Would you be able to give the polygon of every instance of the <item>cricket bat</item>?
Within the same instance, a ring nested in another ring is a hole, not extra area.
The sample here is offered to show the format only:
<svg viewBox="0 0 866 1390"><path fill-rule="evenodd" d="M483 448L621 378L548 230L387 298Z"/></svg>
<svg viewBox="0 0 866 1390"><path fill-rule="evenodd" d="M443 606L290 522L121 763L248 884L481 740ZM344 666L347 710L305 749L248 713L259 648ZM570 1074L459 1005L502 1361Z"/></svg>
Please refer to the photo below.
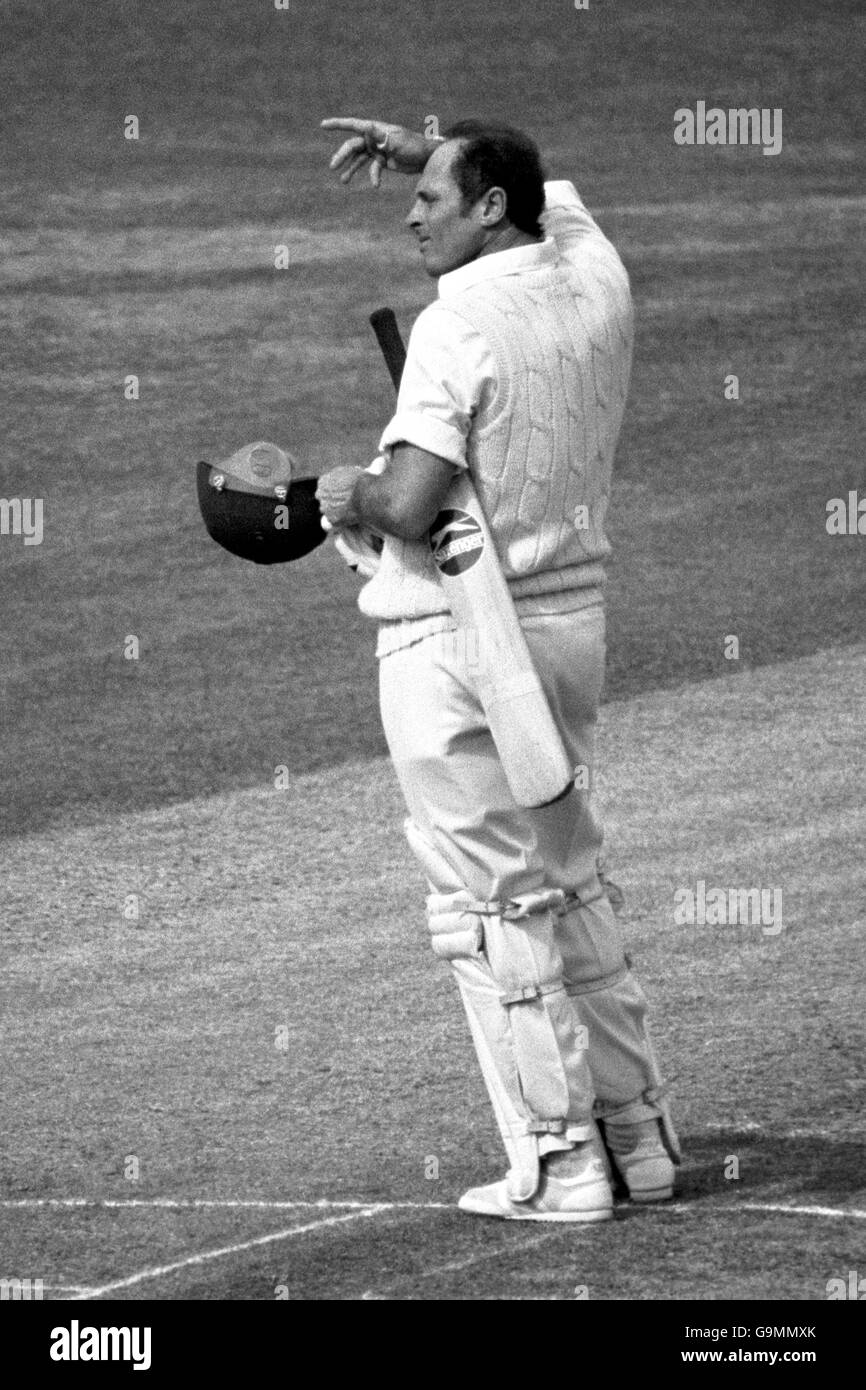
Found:
<svg viewBox="0 0 866 1390"><path fill-rule="evenodd" d="M450 608L467 645L467 659L474 670L479 695L508 783L519 806L536 809L564 797L572 788L574 773L534 665L485 517L468 470L461 470L450 488L446 503L430 529L430 545ZM406 353L392 309L379 309L369 317L396 389L399 385Z"/></svg>

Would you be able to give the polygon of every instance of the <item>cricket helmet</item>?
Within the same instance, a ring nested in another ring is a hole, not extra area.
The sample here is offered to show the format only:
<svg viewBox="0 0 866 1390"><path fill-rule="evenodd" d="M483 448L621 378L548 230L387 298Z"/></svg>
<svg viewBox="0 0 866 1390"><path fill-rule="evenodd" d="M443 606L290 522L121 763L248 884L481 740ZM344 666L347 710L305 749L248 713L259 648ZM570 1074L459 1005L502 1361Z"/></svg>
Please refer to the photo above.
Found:
<svg viewBox="0 0 866 1390"><path fill-rule="evenodd" d="M309 553L326 538L321 525L321 512L315 497L317 479L296 477L298 466L293 457L272 443L258 441L243 447L218 466L202 461L197 464L197 487L199 506L208 532L213 539L234 555L261 564L272 564L295 560Z"/></svg>

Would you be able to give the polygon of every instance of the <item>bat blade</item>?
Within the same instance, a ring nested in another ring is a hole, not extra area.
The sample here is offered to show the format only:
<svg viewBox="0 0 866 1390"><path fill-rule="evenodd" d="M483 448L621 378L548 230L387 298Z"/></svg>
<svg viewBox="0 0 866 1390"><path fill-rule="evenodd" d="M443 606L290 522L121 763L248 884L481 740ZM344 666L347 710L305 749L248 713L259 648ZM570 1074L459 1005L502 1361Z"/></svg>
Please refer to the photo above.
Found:
<svg viewBox="0 0 866 1390"><path fill-rule="evenodd" d="M478 692L508 783L518 805L535 809L559 799L572 788L574 773L535 666L477 494L468 473L462 470L450 487L445 508L431 527L432 554L452 613L464 637L466 661L476 680Z"/></svg>

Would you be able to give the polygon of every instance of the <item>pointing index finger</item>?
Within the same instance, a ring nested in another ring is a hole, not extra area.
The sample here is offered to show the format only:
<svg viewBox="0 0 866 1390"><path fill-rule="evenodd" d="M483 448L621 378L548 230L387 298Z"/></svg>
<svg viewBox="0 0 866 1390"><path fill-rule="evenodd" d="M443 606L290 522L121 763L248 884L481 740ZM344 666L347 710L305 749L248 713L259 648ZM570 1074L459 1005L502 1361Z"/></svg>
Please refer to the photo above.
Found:
<svg viewBox="0 0 866 1390"><path fill-rule="evenodd" d="M321 121L320 126L324 129L343 129L352 131L358 134L364 134L374 122L365 119L340 117L338 118L328 118Z"/></svg>

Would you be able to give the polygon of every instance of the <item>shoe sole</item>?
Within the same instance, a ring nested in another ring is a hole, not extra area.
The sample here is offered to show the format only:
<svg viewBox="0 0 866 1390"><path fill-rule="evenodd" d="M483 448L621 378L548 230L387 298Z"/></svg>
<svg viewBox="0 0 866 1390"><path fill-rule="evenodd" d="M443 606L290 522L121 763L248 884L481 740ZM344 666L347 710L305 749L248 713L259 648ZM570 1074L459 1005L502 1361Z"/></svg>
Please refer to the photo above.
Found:
<svg viewBox="0 0 866 1390"><path fill-rule="evenodd" d="M596 1223L613 1218L613 1208L604 1208L581 1212L554 1212L522 1211L506 1212L502 1210L464 1204L461 1200L458 1204L458 1209L468 1214L483 1216L501 1220L547 1222Z"/></svg>
<svg viewBox="0 0 866 1390"><path fill-rule="evenodd" d="M673 1199L674 1191L673 1187L664 1188L651 1189L644 1191L629 1191L629 1196L630 1200L636 1203L650 1203Z"/></svg>

